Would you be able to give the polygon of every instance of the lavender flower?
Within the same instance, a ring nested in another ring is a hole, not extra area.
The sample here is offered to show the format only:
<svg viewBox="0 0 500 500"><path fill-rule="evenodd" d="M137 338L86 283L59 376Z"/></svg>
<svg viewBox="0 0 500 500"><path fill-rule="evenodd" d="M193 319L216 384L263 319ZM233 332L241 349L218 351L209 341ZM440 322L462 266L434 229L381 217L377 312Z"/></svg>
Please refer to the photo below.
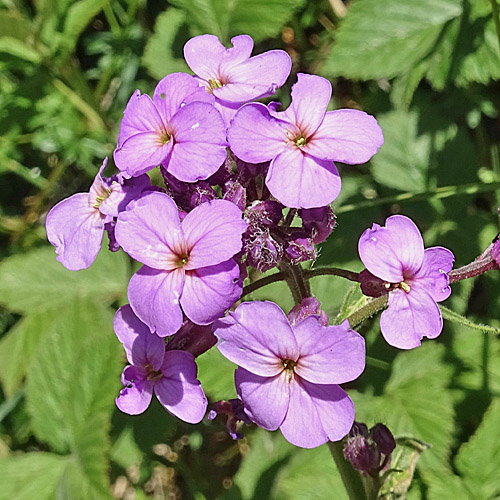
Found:
<svg viewBox="0 0 500 500"><path fill-rule="evenodd" d="M113 220L120 212L124 210L130 201L140 196L142 192L150 186L148 175L143 175L133 179L124 180L119 176L113 176L109 179L101 176L107 164L107 157L99 170L92 184L88 193L77 193L63 200L57 204L49 211L46 221L46 230L48 239L55 248L58 255L57 259L68 269L74 271L88 268L94 261L101 248L102 240L105 229L109 229L111 233L110 240L113 244L112 238Z"/></svg>
<svg viewBox="0 0 500 500"><path fill-rule="evenodd" d="M372 157L383 143L382 131L373 117L361 111L349 109L326 111L331 95L331 85L325 78L298 73L298 82L292 87L292 103L285 112L274 112L275 106L252 103L244 105L237 113L228 131L228 138L232 152L245 162L258 163L272 160L266 178L266 184L273 196L288 207L309 208L326 206L339 195L341 182L334 161L352 164L364 163Z"/></svg>
<svg viewBox="0 0 500 500"><path fill-rule="evenodd" d="M250 58L253 47L253 39L247 35L240 35L230 39L233 47L226 49L216 36L207 34L194 37L185 44L184 55L187 63L210 94L216 96L216 107L221 111L227 125L241 104L259 98L273 95L285 82L290 72L291 66L291 60L287 53L281 50L272 50Z"/></svg>
<svg viewBox="0 0 500 500"><path fill-rule="evenodd" d="M148 194L129 206L126 212L121 213L116 226L116 238L126 252L144 265L131 279L128 289L128 295L131 306L137 316L160 336L171 335L179 329L182 323L182 312L195 323L202 325L208 324L218 318L240 296L242 288L238 265L232 258L241 248L241 234L246 230L246 223L241 219L242 213L233 203L223 200L216 200L200 205L187 214L181 224L176 205L168 195L158 192Z"/></svg>
<svg viewBox="0 0 500 500"><path fill-rule="evenodd" d="M207 400L197 378L197 368L193 355L185 351L165 351L163 339L151 333L148 327L137 318L130 306L126 305L117 310L114 320L114 329L118 338L125 348L127 359L130 364L126 366L122 374L122 382L124 386L116 400L116 404L121 411L132 415L139 414L145 411L151 402L153 392L167 411L185 421L191 423L197 423L201 421L207 408Z"/></svg>
<svg viewBox="0 0 500 500"><path fill-rule="evenodd" d="M157 86L152 100L147 94L141 95L139 89L134 93L128 102L121 125L117 148L114 155L116 166L130 176L136 176L162 164L168 172L181 181L194 182L200 179L206 179L217 171L226 158L225 126L219 113L212 105L213 97L206 93L192 76L181 73L173 73L162 79Z"/></svg>
<svg viewBox="0 0 500 500"><path fill-rule="evenodd" d="M387 218L385 228L375 224L361 235L358 247L360 258L368 271L385 282L386 289L389 290L389 307L381 314L380 325L383 336L390 345L403 349L410 349L419 346L423 337L436 338L441 332L443 323L441 313L437 303L446 299L451 293L447 274L452 268L454 257L451 251L442 247L432 247L424 250L424 245L420 232L412 220L404 216L396 215Z"/></svg>
<svg viewBox="0 0 500 500"><path fill-rule="evenodd" d="M349 329L347 322L339 326L320 326L317 316L310 316L292 326L280 307L271 302L252 302L240 304L229 316L214 322L214 333L219 338L218 348L225 357L240 366L235 373L235 383L238 394L245 406L245 411L252 421L267 430L280 428L285 438L293 444L307 448L319 446L329 440L339 440L349 432L354 418L354 405L347 395L337 384L353 380L361 374L365 365L365 352L364 339L357 333Z"/></svg>

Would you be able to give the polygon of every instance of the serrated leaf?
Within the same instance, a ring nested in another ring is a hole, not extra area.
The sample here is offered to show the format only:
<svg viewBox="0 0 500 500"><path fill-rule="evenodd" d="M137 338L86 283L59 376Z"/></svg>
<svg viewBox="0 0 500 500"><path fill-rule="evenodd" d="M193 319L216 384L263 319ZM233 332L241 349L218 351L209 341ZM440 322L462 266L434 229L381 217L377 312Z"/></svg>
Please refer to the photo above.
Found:
<svg viewBox="0 0 500 500"><path fill-rule="evenodd" d="M173 8L169 8L158 16L155 23L154 34L149 39L146 45L142 59L142 63L147 69L150 75L159 80L169 73L178 72L190 72L189 68L185 62L182 55L182 45L179 47L175 47L176 39L180 29L186 21L186 16L184 12ZM178 54L174 51L178 50Z"/></svg>
<svg viewBox="0 0 500 500"><path fill-rule="evenodd" d="M102 251L94 263L89 269L75 272L69 271L58 262L53 247L43 247L25 254L12 256L4 260L0 265L0 303L12 311L23 313L46 309L49 303L50 308L63 307L77 298L83 298L88 297L104 303L110 303L123 296L126 290L129 274L129 268L127 257L121 252L112 254L106 250Z"/></svg>
<svg viewBox="0 0 500 500"><path fill-rule="evenodd" d="M323 70L326 75L337 76L341 75L352 79L362 79L391 78L405 73L418 63L433 47L445 24L462 13L462 0L443 0L439 2L432 0L358 0L353 3L336 34L336 39Z"/></svg>
<svg viewBox="0 0 500 500"><path fill-rule="evenodd" d="M393 364L392 373L381 395L373 396L354 392L350 393L355 403L357 419L368 423L383 422L394 435L413 436L432 445L432 449L423 455L419 462L419 469L424 475L424 479L438 471L448 471L447 458L452 441L454 412L451 394L448 389L452 368L443 363L444 346L433 343L426 343L416 349L398 354Z"/></svg>
<svg viewBox="0 0 500 500"><path fill-rule="evenodd" d="M0 476L1 480L0 495L0 500L53 500L55 497L56 486L65 469L67 463L65 458L51 453L35 452L9 457L0 460Z"/></svg>

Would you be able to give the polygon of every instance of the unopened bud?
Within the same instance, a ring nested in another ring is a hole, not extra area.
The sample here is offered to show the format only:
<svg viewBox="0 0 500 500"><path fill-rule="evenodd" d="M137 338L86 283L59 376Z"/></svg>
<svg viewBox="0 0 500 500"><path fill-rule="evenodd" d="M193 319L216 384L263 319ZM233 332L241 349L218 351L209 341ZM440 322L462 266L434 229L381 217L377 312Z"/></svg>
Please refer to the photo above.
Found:
<svg viewBox="0 0 500 500"><path fill-rule="evenodd" d="M303 229L311 238L314 244L318 244L324 242L331 233L336 224L335 216L333 210L329 205L324 207L321 207L309 209L301 209L299 214L303 222Z"/></svg>
<svg viewBox="0 0 500 500"><path fill-rule="evenodd" d="M215 345L217 341L217 339L212 331L211 325L198 325L187 319L176 334L171 339L167 345L166 350L181 350L189 352L195 357L200 355L207 351Z"/></svg>
<svg viewBox="0 0 500 500"><path fill-rule="evenodd" d="M283 252L281 245L273 239L268 230L266 230L259 233L251 235L245 240L244 247L247 254L246 263L251 266L263 272L275 267L282 258Z"/></svg>
<svg viewBox="0 0 500 500"><path fill-rule="evenodd" d="M396 446L396 442L391 432L383 423L378 423L370 429L370 434L371 438L378 448L380 452L386 455L390 455Z"/></svg>
<svg viewBox="0 0 500 500"><path fill-rule="evenodd" d="M223 192L223 199L230 201L236 205L237 205L240 210L243 211L245 210L246 202L246 189L237 180L231 179L224 183Z"/></svg>
<svg viewBox="0 0 500 500"><path fill-rule="evenodd" d="M317 253L313 244L312 239L299 237L300 238L296 238L290 242L286 250L286 254L291 263L294 264L310 260L315 260L317 257Z"/></svg>
<svg viewBox="0 0 500 500"><path fill-rule="evenodd" d="M359 274L359 279L362 293L367 296L372 297L380 297L387 294L391 289L391 284L375 276L370 272L366 269Z"/></svg>
<svg viewBox="0 0 500 500"><path fill-rule="evenodd" d="M315 297L307 297L302 300L300 304L294 306L288 315L288 320L292 326L301 321L309 316L313 315L318 317L318 323L322 326L328 326L328 318L325 311L320 309L320 304L319 300Z"/></svg>

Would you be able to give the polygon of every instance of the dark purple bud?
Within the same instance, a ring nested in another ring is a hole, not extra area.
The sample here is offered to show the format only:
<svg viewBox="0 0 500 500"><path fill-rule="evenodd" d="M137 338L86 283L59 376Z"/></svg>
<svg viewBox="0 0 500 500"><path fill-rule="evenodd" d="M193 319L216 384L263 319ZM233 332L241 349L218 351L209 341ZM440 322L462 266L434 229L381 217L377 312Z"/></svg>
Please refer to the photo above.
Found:
<svg viewBox="0 0 500 500"><path fill-rule="evenodd" d="M242 422L248 425L253 424L244 411L244 406L241 400L237 399L232 399L228 401L222 400L215 403L209 412L207 417L209 420L213 420L219 415L224 415L227 417L226 424L226 428L231 438L235 440L244 437L241 433L237 431L238 422Z"/></svg>
<svg viewBox="0 0 500 500"><path fill-rule="evenodd" d="M276 226L282 218L283 205L277 201L267 200L262 201L258 200L253 202L244 212L244 219L249 224L250 228L254 230L260 228Z"/></svg>
<svg viewBox="0 0 500 500"><path fill-rule="evenodd" d="M375 276L366 269L359 274L359 279L361 287L362 294L372 297L379 297L387 294L392 288L390 283L386 282L379 278Z"/></svg>
<svg viewBox="0 0 500 500"><path fill-rule="evenodd" d="M246 190L237 180L230 179L226 181L223 187L223 199L230 201L236 205L243 212L246 206Z"/></svg>
<svg viewBox="0 0 500 500"><path fill-rule="evenodd" d="M314 246L312 239L308 238L298 237L291 241L288 246L286 250L286 255L293 265L298 263L309 260L315 260L317 257L317 253Z"/></svg>
<svg viewBox="0 0 500 500"><path fill-rule="evenodd" d="M243 161L236 157L234 157L240 181L245 185L255 178L260 175L264 177L267 173L270 162L266 162L257 164L247 163Z"/></svg>
<svg viewBox="0 0 500 500"><path fill-rule="evenodd" d="M494 240L493 246L491 250L491 256L494 261L500 266L500 240L499 235L496 240L495 242Z"/></svg>
<svg viewBox="0 0 500 500"><path fill-rule="evenodd" d="M206 181L199 181L193 185L192 189L192 193L190 199L190 205L192 209L203 203L213 200L217 198L217 194L212 188Z"/></svg>
<svg viewBox="0 0 500 500"><path fill-rule="evenodd" d="M207 182L212 186L218 185L222 187L227 180L229 180L232 175L233 169L233 161L231 158L227 158L217 172L207 179Z"/></svg>
<svg viewBox="0 0 500 500"><path fill-rule="evenodd" d="M344 448L344 456L352 465L356 469L363 472L369 472L378 468L380 463L380 455L375 444L371 443L368 438L368 432L365 424L359 423L355 423L348 435Z"/></svg>
<svg viewBox="0 0 500 500"><path fill-rule="evenodd" d="M178 331L167 344L166 350L181 350L189 352L195 357L200 355L207 351L215 345L217 340L212 331L211 325L197 325L188 320L186 320Z"/></svg>
<svg viewBox="0 0 500 500"><path fill-rule="evenodd" d="M117 252L120 248L120 246L117 241L115 237L115 232L116 218L114 218L114 219L106 223L105 223L104 227L108 235L109 240L109 244L108 247L111 252Z"/></svg>
<svg viewBox="0 0 500 500"><path fill-rule="evenodd" d="M162 165L160 171L164 180L167 194L175 201L178 206L187 212L189 212L191 208L191 204L192 184L180 181L170 174L166 170Z"/></svg>
<svg viewBox="0 0 500 500"><path fill-rule="evenodd" d="M249 265L263 272L264 272L276 266L283 256L283 250L281 245L273 239L268 230L267 229L263 231L251 234L245 239L244 246L247 255L246 262Z"/></svg>
<svg viewBox="0 0 500 500"><path fill-rule="evenodd" d="M331 233L336 224L335 216L333 210L329 205L324 207L321 207L309 209L301 209L299 214L303 222L303 228L310 236L314 244L318 244L324 242Z"/></svg>
<svg viewBox="0 0 500 500"><path fill-rule="evenodd" d="M318 316L318 323L322 326L328 326L328 318L325 311L320 309L320 303L317 298L313 297L307 297L302 300L301 304L295 305L292 309L288 315L288 319L292 326L301 321L307 317L313 315Z"/></svg>
<svg viewBox="0 0 500 500"><path fill-rule="evenodd" d="M396 442L391 432L383 423L378 423L370 429L370 435L372 440L377 446L379 451L385 455L390 455L396 446Z"/></svg>

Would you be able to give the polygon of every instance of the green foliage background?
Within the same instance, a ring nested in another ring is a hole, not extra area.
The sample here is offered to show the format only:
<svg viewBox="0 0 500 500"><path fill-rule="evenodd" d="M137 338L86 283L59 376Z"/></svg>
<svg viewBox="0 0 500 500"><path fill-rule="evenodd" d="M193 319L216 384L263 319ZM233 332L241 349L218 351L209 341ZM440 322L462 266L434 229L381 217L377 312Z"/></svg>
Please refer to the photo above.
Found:
<svg viewBox="0 0 500 500"><path fill-rule="evenodd" d="M203 422L193 427L173 419L157 403L138 418L119 414L114 405L125 356L111 329L114 308L126 302L126 284L133 270L126 255L103 251L91 269L72 273L60 266L45 238L44 219L52 204L76 192L86 191L104 157L112 155L124 106L135 88L148 93L167 72L189 71L182 57L182 46L191 36L212 32L228 45L232 36L246 32L254 38L257 52L275 48L286 49L294 61L291 79L278 96L285 105L297 71L321 74L334 84L332 107L354 107L375 115L384 131L385 144L368 165L340 167L344 189L334 205L339 224L322 250L316 265L336 265L358 271L357 240L364 229L394 213L404 213L418 222L427 246L442 245L454 251L457 267L476 258L497 233L500 184L500 53L491 0L320 0L173 0L157 2L141 0L0 0L0 435L0 500L202 499L251 500L346 499L342 484L326 447L310 450L295 449L278 434L248 428L245 441L231 442L220 422ZM360 330L367 339L368 366L361 378L348 387L356 404L358 421L386 423L396 435L414 437L432 445L421 457L407 498L437 500L500 499L500 344L494 328L499 327L500 285L496 271L455 285L446 306L456 313L493 327L488 334L459 322L447 322L440 338L407 353L386 346L380 335L377 318L365 323ZM234 397L233 366L213 350L199 357L199 377L210 400ZM331 318L347 309L343 301L351 286L333 277L317 277L311 285ZM277 283L255 293L252 298L271 298L288 310L293 304L285 285Z"/></svg>

